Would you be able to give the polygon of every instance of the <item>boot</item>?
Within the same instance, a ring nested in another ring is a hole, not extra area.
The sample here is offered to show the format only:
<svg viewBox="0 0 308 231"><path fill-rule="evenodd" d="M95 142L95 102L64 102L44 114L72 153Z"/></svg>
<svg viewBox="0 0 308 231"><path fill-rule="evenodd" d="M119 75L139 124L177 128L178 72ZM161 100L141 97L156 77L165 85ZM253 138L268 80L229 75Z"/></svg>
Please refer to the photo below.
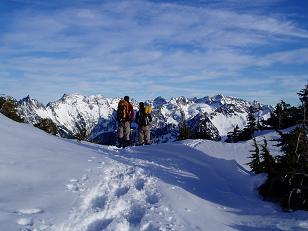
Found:
<svg viewBox="0 0 308 231"><path fill-rule="evenodd" d="M116 146L119 148L124 147L124 141L123 143L124 139L122 138L118 138L118 142Z"/></svg>
<svg viewBox="0 0 308 231"><path fill-rule="evenodd" d="M128 140L129 141L125 141L123 145L123 149L124 148L128 146L130 146L130 141Z"/></svg>

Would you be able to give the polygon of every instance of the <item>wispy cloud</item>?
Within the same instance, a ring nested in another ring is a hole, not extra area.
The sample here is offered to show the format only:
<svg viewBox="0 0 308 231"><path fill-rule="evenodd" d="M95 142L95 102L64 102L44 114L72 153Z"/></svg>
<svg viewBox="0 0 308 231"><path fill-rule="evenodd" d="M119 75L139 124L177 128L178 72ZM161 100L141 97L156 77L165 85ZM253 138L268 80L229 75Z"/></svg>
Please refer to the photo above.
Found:
<svg viewBox="0 0 308 231"><path fill-rule="evenodd" d="M238 0L220 1L209 1L209 5L199 1L200 5L135 0L131 1L109 1L101 2L91 1L91 5L81 0L76 6L63 5L58 7L42 8L38 1L17 1L27 3L26 7L9 13L11 18L7 30L0 32L0 68L14 79L18 74L29 89L19 89L20 95L27 90L35 91L40 85L50 92L54 89L58 91L94 93L104 91L106 95L114 96L114 93L130 92L136 97L144 98L148 95L158 95L169 96L176 93L191 96L195 96L213 92L213 87L220 83L222 87L228 85L220 81L232 78L242 86L249 86L255 80L250 81L251 77L243 75L249 68L256 69L266 67L267 69L276 64L285 65L308 65L307 53L308 29L278 13L269 15L255 9L266 6L266 1L260 1L252 6L250 1L243 2L255 10L244 11L234 7ZM45 94L44 99L55 97L51 92L49 98ZM308 73L307 68L301 67L303 72ZM271 82L263 78L263 84ZM28 7L39 3L39 7ZM279 90L273 90L274 94L279 94ZM12 90L15 86L7 84ZM4 81L0 75L0 83ZM148 88L151 92L142 90ZM41 97L39 92L34 93Z"/></svg>

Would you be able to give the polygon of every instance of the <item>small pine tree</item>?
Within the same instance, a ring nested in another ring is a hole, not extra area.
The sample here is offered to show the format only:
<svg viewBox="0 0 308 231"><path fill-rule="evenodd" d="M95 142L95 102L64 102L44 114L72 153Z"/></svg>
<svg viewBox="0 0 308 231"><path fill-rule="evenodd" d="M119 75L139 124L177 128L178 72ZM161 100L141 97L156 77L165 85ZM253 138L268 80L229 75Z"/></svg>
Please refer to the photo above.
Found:
<svg viewBox="0 0 308 231"><path fill-rule="evenodd" d="M87 130L84 128L85 129L81 129L81 131L79 131L76 135L75 133L75 138L79 141L86 140L88 136L87 134Z"/></svg>
<svg viewBox="0 0 308 231"><path fill-rule="evenodd" d="M247 134L247 138L250 139L254 137L254 133L257 129L257 125L255 117L255 109L252 105L251 107L250 105L249 110L247 118L247 125L244 129L244 130Z"/></svg>
<svg viewBox="0 0 308 231"><path fill-rule="evenodd" d="M262 172L262 168L260 158L260 152L259 147L255 138L253 138L253 144L254 150L249 151L252 153L250 157L251 161L248 164L253 172L257 174Z"/></svg>
<svg viewBox="0 0 308 231"><path fill-rule="evenodd" d="M239 141L239 137L240 137L241 130L240 130L238 125L236 125L233 130L234 131L228 132L226 142L229 143L235 143Z"/></svg>
<svg viewBox="0 0 308 231"><path fill-rule="evenodd" d="M271 154L268 148L268 144L266 139L264 139L263 142L263 144L261 144L261 154L260 154L263 160L262 161L260 165L262 170L261 171L269 174L270 175L272 174L275 161Z"/></svg>
<svg viewBox="0 0 308 231"><path fill-rule="evenodd" d="M278 123L277 128L280 129L284 128L285 126L284 127L285 122L284 124L285 117L287 117L287 113L288 109L290 106L290 104L287 104L283 101L280 102L282 103L277 104L276 108L276 112Z"/></svg>
<svg viewBox="0 0 308 231"><path fill-rule="evenodd" d="M303 120L303 124L307 129L308 123L308 84L306 84L304 90L303 88L300 92L296 93L299 95L299 98L302 104L302 110Z"/></svg>
<svg viewBox="0 0 308 231"><path fill-rule="evenodd" d="M11 98L7 98L1 97L0 104L0 113L1 113L11 119L17 122L19 122L24 123L24 119L19 116L17 112L17 101Z"/></svg>
<svg viewBox="0 0 308 231"><path fill-rule="evenodd" d="M34 124L34 126L42 130L43 130L48 133L53 135L57 135L59 133L57 125L50 119L46 118L42 118L44 119L41 119L38 123Z"/></svg>
<svg viewBox="0 0 308 231"><path fill-rule="evenodd" d="M238 141L243 141L252 139L254 137L254 133L257 129L257 125L255 117L255 109L252 105L251 107L250 105L247 117L247 124L243 130L238 134Z"/></svg>
<svg viewBox="0 0 308 231"><path fill-rule="evenodd" d="M192 138L192 133L190 129L187 125L187 123L185 119L185 115L183 111L181 111L181 122L179 124L179 134L177 138L177 140L183 140Z"/></svg>

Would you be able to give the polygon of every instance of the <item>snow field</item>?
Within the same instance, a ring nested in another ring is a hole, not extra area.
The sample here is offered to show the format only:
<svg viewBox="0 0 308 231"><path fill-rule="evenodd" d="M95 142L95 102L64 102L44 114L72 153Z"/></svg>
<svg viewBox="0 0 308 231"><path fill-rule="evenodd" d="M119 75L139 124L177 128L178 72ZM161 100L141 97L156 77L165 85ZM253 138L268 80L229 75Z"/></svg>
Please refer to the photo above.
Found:
<svg viewBox="0 0 308 231"><path fill-rule="evenodd" d="M234 144L200 140L190 140L179 143L154 145L121 149L82 142L62 139L47 134L26 124L18 124L0 115L0 231L58 231L143 230L148 231L169 230L180 231L193 230L228 231L240 230L247 231L308 231L307 212L299 211L292 213L283 213L278 205L262 201L255 188L266 178L249 173L247 164L251 141ZM272 137L274 133L267 133L261 136ZM257 141L263 141L261 137Z"/></svg>

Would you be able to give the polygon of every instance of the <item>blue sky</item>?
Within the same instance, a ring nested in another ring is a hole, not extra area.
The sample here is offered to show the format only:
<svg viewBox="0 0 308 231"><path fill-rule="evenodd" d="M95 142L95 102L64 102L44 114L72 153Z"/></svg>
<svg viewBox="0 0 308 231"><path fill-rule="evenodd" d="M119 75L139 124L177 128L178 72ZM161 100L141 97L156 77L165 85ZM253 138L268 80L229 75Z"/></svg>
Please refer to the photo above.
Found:
<svg viewBox="0 0 308 231"><path fill-rule="evenodd" d="M168 1L158 0L147 1L139 0L115 1L75 0L56 0L52 1L30 0L1 0L0 6L0 92L19 98L29 95L45 103L58 99L65 93L79 93L85 95L101 94L110 97L121 97L127 94L139 100L151 99L159 95L168 98L175 96L200 97L218 94L234 96L250 100L255 99L266 104L275 104L282 99L294 105L298 104L296 92L303 88L308 79L308 1L302 0L227 0L223 1L213 0Z"/></svg>

